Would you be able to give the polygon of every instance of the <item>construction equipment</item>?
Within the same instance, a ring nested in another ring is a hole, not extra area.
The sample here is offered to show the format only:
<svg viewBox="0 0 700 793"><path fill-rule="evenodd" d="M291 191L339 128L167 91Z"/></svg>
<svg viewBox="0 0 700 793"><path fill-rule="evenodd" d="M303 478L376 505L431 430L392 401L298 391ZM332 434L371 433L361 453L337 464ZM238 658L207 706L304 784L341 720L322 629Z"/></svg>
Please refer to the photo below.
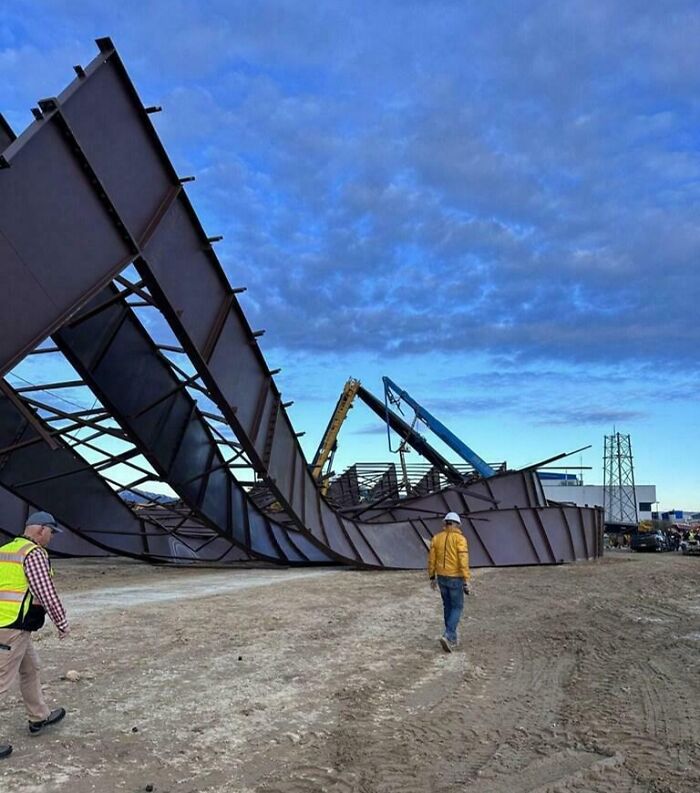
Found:
<svg viewBox="0 0 700 793"><path fill-rule="evenodd" d="M380 418L419 454L429 462L453 484L461 485L465 478L465 474L459 471L456 466L451 463L427 442L424 437L417 432L414 427L388 408L388 406L365 388L361 386L358 391L358 397Z"/></svg>
<svg viewBox="0 0 700 793"><path fill-rule="evenodd" d="M493 477L496 472L475 452L406 392L397 385L389 378L385 376L383 380L385 391L385 401L387 412L389 403L397 405L402 401L406 402L415 412L416 416L424 423L445 443L463 459L472 465L479 474L485 478Z"/></svg>
<svg viewBox="0 0 700 793"><path fill-rule="evenodd" d="M332 473L333 458L337 447L337 438L344 421L360 388L360 381L350 377L345 384L311 465L312 478L318 483L323 496L327 493Z"/></svg>
<svg viewBox="0 0 700 793"><path fill-rule="evenodd" d="M332 469L334 456L337 450L339 433L356 397L362 400L373 412L402 438L401 450L405 450L406 443L428 461L453 484L462 484L466 476L436 450L406 421L388 408L383 402L362 386L360 381L350 377L345 384L311 465L312 476L316 480L323 495L327 495L333 473Z"/></svg>

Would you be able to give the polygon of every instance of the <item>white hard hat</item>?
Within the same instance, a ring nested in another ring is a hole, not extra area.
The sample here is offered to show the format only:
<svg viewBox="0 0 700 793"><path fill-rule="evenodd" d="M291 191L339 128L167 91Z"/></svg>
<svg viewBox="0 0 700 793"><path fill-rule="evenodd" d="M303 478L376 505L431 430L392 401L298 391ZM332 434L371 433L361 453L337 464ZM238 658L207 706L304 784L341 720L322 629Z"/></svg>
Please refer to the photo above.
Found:
<svg viewBox="0 0 700 793"><path fill-rule="evenodd" d="M455 512L448 512L445 516L443 520L444 523L451 522L461 525L461 519L459 515Z"/></svg>

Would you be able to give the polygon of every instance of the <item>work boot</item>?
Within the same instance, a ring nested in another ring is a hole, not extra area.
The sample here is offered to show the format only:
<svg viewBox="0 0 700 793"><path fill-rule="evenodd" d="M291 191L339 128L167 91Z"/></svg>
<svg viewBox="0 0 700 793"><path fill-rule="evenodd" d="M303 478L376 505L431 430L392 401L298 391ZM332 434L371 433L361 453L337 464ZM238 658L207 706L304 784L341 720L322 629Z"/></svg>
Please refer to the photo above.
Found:
<svg viewBox="0 0 700 793"><path fill-rule="evenodd" d="M445 652L450 653L452 652L452 643L444 636L440 638L440 643L442 647Z"/></svg>
<svg viewBox="0 0 700 793"><path fill-rule="evenodd" d="M12 746L8 744L0 744L0 759L7 757L12 753Z"/></svg>
<svg viewBox="0 0 700 793"><path fill-rule="evenodd" d="M44 720L36 722L29 721L29 731L31 735L36 735L40 733L44 727L50 726L62 720L66 714L66 710L63 708L58 708L51 711L48 717Z"/></svg>

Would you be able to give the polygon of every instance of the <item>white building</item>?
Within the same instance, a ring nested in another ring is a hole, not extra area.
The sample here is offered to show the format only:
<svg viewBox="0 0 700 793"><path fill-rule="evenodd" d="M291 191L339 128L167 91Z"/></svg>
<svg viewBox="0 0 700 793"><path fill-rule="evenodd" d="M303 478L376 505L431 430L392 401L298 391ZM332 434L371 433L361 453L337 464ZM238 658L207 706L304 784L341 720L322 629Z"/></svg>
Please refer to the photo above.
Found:
<svg viewBox="0 0 700 793"><path fill-rule="evenodd" d="M545 494L548 500L571 503L580 506L605 506L604 489L602 485L582 485L577 477L569 475L565 478L551 478L547 475L540 474ZM635 485L636 496L639 520L650 520L657 507L656 485Z"/></svg>

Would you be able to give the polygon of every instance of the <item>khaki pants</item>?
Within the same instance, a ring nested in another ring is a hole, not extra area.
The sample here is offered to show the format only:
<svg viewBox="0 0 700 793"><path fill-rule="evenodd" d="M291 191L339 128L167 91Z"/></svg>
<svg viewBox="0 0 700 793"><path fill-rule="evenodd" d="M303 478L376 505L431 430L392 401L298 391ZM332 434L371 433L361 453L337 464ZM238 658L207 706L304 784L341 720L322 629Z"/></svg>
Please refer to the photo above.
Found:
<svg viewBox="0 0 700 793"><path fill-rule="evenodd" d="M38 657L32 641L30 632L11 629L0 629L0 644L9 645L10 651L0 648L0 696L9 691L18 675L20 690L25 706L30 721L42 721L48 717L50 710L44 701L39 674L39 664Z"/></svg>

